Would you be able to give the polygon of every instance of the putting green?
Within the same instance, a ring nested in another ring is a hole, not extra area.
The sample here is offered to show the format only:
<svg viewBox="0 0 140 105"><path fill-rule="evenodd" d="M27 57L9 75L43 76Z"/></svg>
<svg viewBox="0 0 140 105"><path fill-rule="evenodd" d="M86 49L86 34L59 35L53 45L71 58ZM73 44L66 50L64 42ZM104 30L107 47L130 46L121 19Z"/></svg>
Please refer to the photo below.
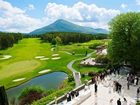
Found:
<svg viewBox="0 0 140 105"><path fill-rule="evenodd" d="M0 74L2 74L0 77L0 79L3 79L14 75L19 74L26 72L30 72L35 69L41 65L41 63L35 60L30 60L28 61L21 61L10 64L5 67L2 67L0 71Z"/></svg>

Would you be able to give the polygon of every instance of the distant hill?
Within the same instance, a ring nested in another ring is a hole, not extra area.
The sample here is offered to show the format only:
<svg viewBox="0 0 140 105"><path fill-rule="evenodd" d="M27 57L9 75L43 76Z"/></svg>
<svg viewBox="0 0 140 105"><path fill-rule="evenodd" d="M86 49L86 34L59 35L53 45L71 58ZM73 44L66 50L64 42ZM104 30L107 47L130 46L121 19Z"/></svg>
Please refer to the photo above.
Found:
<svg viewBox="0 0 140 105"><path fill-rule="evenodd" d="M95 29L88 27L86 27L74 24L65 20L61 19L58 20L53 23L49 25L35 30L29 33L30 34L34 35L35 34L42 34L50 32L75 32L82 33L93 34L97 34L101 33L106 34L109 32L107 30L99 28Z"/></svg>

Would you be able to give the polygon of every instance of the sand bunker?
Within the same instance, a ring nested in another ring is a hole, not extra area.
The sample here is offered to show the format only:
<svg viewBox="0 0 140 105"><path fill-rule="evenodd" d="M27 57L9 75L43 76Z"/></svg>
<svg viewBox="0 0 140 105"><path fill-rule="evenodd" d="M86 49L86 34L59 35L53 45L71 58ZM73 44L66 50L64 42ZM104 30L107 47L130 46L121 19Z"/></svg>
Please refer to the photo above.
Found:
<svg viewBox="0 0 140 105"><path fill-rule="evenodd" d="M60 57L56 57L52 58L52 60L57 60L62 58Z"/></svg>
<svg viewBox="0 0 140 105"><path fill-rule="evenodd" d="M42 58L39 60L49 60L49 58Z"/></svg>
<svg viewBox="0 0 140 105"><path fill-rule="evenodd" d="M46 56L37 56L34 58L39 59L44 58Z"/></svg>
<svg viewBox="0 0 140 105"><path fill-rule="evenodd" d="M3 55L2 59L1 57L0 60L10 59L12 56L10 55Z"/></svg>
<svg viewBox="0 0 140 105"><path fill-rule="evenodd" d="M54 56L59 56L59 54L54 54L51 56L56 57Z"/></svg>
<svg viewBox="0 0 140 105"><path fill-rule="evenodd" d="M13 80L13 82L17 82L25 80L25 78L21 78Z"/></svg>
<svg viewBox="0 0 140 105"><path fill-rule="evenodd" d="M41 74L46 73L52 70L48 69L47 70L43 70L37 73Z"/></svg>

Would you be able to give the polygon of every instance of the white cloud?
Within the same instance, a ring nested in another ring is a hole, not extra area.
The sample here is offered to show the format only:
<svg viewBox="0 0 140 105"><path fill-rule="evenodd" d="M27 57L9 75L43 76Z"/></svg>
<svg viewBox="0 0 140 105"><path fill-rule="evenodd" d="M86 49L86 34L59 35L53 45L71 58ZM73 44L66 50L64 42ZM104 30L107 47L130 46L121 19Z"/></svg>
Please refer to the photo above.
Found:
<svg viewBox="0 0 140 105"><path fill-rule="evenodd" d="M0 19L0 29L1 29L0 31L5 31L20 32L29 32L33 30L34 29L39 28L37 27L41 25L41 20L33 18L27 15L25 11L19 8L12 6L10 3L3 0L0 0L0 14L1 12Z"/></svg>
<svg viewBox="0 0 140 105"><path fill-rule="evenodd" d="M34 10L35 8L36 7L32 4L29 4L28 6L28 10Z"/></svg>
<svg viewBox="0 0 140 105"><path fill-rule="evenodd" d="M45 9L46 17L51 20L64 19L77 23L81 25L88 26L86 25L93 27L107 28L107 23L115 16L121 12L119 10L111 9L101 8L95 5L96 4L91 4L89 5L82 2L79 2L77 3L72 6L68 6L60 4L52 3L48 3Z"/></svg>
<svg viewBox="0 0 140 105"><path fill-rule="evenodd" d="M45 16L40 19L34 18L27 15L26 10L23 10L19 8L12 6L9 2L2 0L0 0L0 31L20 32L22 32L26 33L43 26L45 26L53 22L58 19L65 19L72 22L77 23L77 24L89 27L90 26L94 28L106 28L107 30L108 26L107 23L115 16L121 12L119 10L102 8L99 7L94 4L91 4L89 5L82 2L79 2L71 6L63 5L62 4L50 3L47 4L45 10L44 8ZM35 9L34 5L31 4L27 6L31 8L29 9Z"/></svg>
<svg viewBox="0 0 140 105"><path fill-rule="evenodd" d="M137 5L140 5L140 0L136 0Z"/></svg>
<svg viewBox="0 0 140 105"><path fill-rule="evenodd" d="M121 8L125 9L126 8L129 6L126 4L121 4Z"/></svg>

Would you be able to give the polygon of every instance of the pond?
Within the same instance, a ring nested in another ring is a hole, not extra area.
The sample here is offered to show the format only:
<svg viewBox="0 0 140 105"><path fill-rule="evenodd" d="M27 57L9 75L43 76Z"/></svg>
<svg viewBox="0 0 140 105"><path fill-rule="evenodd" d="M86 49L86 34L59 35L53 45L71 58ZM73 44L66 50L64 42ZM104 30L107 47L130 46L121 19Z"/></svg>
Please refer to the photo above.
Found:
<svg viewBox="0 0 140 105"><path fill-rule="evenodd" d="M16 97L20 94L23 89L29 86L39 86L49 90L50 89L57 89L60 85L68 76L66 73L62 72L55 72L47 74L37 77L36 77L30 80L29 81L22 84L16 87L14 87L10 89L7 90L7 94L9 99L13 97Z"/></svg>

